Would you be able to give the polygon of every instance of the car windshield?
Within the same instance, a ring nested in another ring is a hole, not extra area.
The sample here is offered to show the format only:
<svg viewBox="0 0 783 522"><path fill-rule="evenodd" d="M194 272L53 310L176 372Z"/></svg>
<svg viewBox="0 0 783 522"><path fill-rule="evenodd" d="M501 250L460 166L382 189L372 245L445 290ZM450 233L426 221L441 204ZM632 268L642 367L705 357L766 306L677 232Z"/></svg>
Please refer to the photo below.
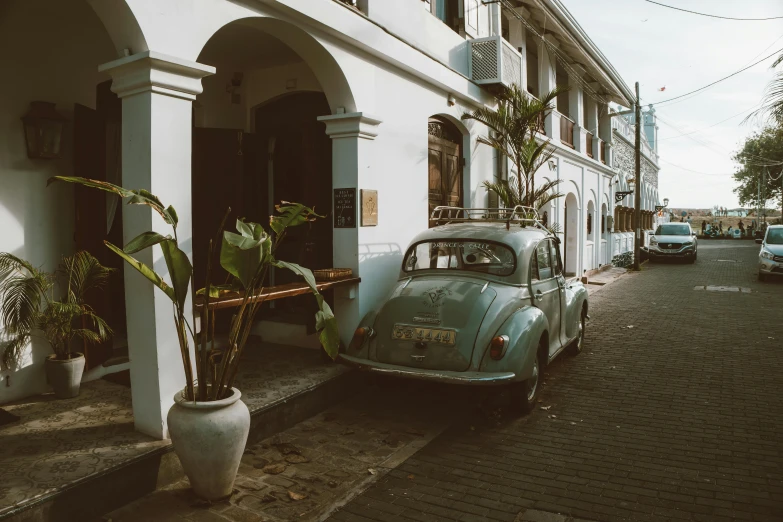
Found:
<svg viewBox="0 0 783 522"><path fill-rule="evenodd" d="M414 245L408 250L404 260L403 267L405 272L434 269L471 271L500 276L508 276L514 272L516 265L516 256L510 248L502 244L471 239L450 239L444 240L425 241Z"/></svg>
<svg viewBox="0 0 783 522"><path fill-rule="evenodd" d="M678 224L663 224L659 225L655 233L657 235L684 236L688 236L692 234L688 225Z"/></svg>
<svg viewBox="0 0 783 522"><path fill-rule="evenodd" d="M766 243L769 244L779 245L783 245L783 228L772 228L768 230L766 238Z"/></svg>

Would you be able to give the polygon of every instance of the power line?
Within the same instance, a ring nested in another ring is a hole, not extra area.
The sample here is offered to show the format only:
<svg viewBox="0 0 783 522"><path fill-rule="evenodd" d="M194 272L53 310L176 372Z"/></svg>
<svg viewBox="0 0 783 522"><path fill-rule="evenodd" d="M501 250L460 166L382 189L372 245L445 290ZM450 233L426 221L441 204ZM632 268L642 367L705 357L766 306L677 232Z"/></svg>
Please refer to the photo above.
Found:
<svg viewBox="0 0 783 522"><path fill-rule="evenodd" d="M763 18L746 18L728 17L693 11L668 5L651 0L645 0L646 2L658 5L664 7L692 14L714 18L722 19L726 20L743 21L767 21L772 20L783 19L783 16Z"/></svg>
<svg viewBox="0 0 783 522"><path fill-rule="evenodd" d="M665 100L653 103L655 106L667 103L690 95L704 90L736 75L774 56L783 51L783 47L769 55L731 74L713 82L700 88L678 96Z"/></svg>
<svg viewBox="0 0 783 522"><path fill-rule="evenodd" d="M738 113L716 123L688 133L661 139L658 140L659 142L682 137L687 136L698 133L721 124L731 119L741 115L756 108L761 104L757 104L747 109L742 111Z"/></svg>

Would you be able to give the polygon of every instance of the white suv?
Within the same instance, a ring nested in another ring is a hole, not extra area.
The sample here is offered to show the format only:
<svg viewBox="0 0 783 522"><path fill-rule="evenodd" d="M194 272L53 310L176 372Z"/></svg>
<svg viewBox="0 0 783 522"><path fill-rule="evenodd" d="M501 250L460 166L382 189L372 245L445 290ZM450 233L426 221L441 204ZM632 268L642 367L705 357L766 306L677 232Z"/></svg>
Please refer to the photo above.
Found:
<svg viewBox="0 0 783 522"><path fill-rule="evenodd" d="M759 255L759 268L758 277L762 282L769 275L774 275L783 276L783 225L773 225L768 227L764 239L756 239L756 242L762 245Z"/></svg>

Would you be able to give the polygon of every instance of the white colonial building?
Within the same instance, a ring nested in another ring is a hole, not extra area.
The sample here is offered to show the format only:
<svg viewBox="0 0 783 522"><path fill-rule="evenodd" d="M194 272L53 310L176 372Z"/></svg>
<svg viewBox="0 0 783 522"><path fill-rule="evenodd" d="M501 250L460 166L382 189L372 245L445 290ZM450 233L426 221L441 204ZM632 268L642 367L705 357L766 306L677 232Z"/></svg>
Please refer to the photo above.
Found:
<svg viewBox="0 0 783 522"><path fill-rule="evenodd" d="M0 86L0 249L52 271L62 255L88 248L106 264L122 267L101 248L104 238L119 244L147 229L167 230L157 215L145 207L124 208L114 199L65 184L45 185L52 175L80 175L147 189L178 210L180 244L193 258L197 275L203 271L205 246L229 204L236 214L264 223L275 202L285 200L309 204L330 217L292 235L283 257L314 268L350 267L363 282L334 292L334 307L346 342L361 317L381 300L397 277L404 251L414 234L427 227L431 207L443 204L484 207L491 202L482 183L508 174L494 150L476 141L488 129L460 117L478 106L495 106L494 87L517 82L534 97L562 83L572 87L544 124L545 136L557 150L552 162L536 178L560 179L563 196L545 208L549 222L561 224L566 272L577 275L610 263L625 263L633 242L632 196L615 201L633 174L633 127L625 117L612 117L611 103L630 108L633 92L558 0L503 1L486 4L477 0L4 0L0 6L0 57L5 79ZM106 313L117 331L128 337L136 428L157 437L166 437L165 414L184 379L168 300L130 270L109 289ZM52 103L67 120L59 152L51 159L29 159L21 120L34 100ZM41 346L16 368L2 368L1 403L45 390L42 361L48 350ZM658 203L655 113L645 113L642 197L643 228L652 228L652 208ZM361 218L361 191L377 191L377 225L369 226ZM141 259L165 271L160 251L142 252ZM343 188L338 215L333 214L334 190Z"/></svg>

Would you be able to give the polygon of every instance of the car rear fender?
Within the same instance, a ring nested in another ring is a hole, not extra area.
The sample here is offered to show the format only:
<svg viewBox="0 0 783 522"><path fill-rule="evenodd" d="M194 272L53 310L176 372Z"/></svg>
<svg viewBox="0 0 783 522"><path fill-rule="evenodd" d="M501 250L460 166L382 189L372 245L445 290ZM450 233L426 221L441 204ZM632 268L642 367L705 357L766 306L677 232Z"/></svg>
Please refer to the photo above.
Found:
<svg viewBox="0 0 783 522"><path fill-rule="evenodd" d="M531 377L534 362L541 338L548 335L548 322L546 317L540 309L528 305L521 308L509 316L494 336L505 335L509 337L509 344L503 357L499 360L492 359L489 353L489 343L481 348L484 353L480 367L480 371L493 372L513 371L516 375L515 381L523 381Z"/></svg>

